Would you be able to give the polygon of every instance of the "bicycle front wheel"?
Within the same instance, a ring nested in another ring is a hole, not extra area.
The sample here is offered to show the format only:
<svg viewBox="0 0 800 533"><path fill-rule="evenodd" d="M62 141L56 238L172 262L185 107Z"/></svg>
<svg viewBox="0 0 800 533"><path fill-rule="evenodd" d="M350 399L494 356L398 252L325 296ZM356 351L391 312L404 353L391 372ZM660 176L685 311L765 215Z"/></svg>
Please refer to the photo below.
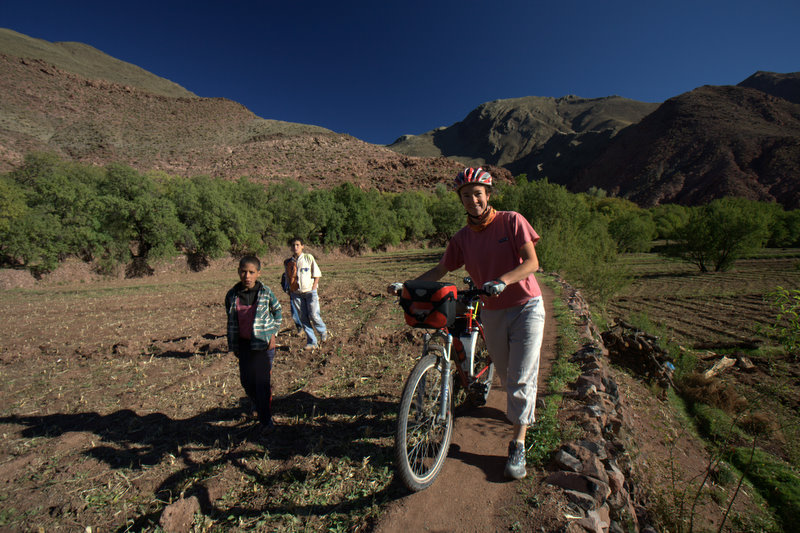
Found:
<svg viewBox="0 0 800 533"><path fill-rule="evenodd" d="M401 480L408 489L416 492L424 489L431 485L443 467L451 440L453 423L452 400L447 407L447 414L444 421L439 421L443 374L440 362L444 359L444 350L439 357L438 351L424 356L414 367L404 387L399 409L395 439L395 455L397 469ZM450 378L450 391L453 385L451 373Z"/></svg>

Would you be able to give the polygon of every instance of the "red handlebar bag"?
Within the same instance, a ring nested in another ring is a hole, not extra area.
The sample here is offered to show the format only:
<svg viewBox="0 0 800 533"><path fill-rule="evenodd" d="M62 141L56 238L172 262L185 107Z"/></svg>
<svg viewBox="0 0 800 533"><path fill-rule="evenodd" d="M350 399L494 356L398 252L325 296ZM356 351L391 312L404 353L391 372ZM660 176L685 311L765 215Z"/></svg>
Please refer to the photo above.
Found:
<svg viewBox="0 0 800 533"><path fill-rule="evenodd" d="M404 311L407 324L413 327L437 329L453 325L456 314L456 304L457 288L454 284L428 281L421 281L411 280L404 283L400 298L400 304Z"/></svg>

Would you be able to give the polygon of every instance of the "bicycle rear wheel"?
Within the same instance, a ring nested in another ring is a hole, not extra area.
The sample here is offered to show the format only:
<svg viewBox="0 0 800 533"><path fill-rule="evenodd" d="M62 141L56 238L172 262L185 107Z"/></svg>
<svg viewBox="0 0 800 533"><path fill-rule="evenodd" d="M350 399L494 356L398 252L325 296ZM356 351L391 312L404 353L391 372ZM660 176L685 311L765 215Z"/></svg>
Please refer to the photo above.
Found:
<svg viewBox="0 0 800 533"><path fill-rule="evenodd" d="M400 404L395 437L395 452L396 466L401 480L408 489L416 492L424 489L431 485L441 470L446 458L452 434L453 421L452 404L447 406L447 415L444 421L437 421L440 410L443 374L439 364L439 350L426 354L414 367L405 385ZM450 378L450 388L451 392L453 383L451 373ZM440 356L444 357L443 349Z"/></svg>

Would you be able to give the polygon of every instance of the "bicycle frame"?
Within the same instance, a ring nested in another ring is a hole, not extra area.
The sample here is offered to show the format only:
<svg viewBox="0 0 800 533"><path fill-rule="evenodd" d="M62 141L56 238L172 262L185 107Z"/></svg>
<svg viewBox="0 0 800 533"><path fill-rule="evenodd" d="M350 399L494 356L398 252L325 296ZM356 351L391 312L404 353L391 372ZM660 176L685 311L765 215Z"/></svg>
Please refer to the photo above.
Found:
<svg viewBox="0 0 800 533"><path fill-rule="evenodd" d="M464 349L466 368L459 364L459 373L462 382L465 386L469 380L473 380L481 377L486 370L484 367L476 376L475 371L475 352L479 337L485 339L483 325L477 318L480 306L482 302L479 298L474 298L467 304L465 316L467 322L465 332L469 334L471 338L470 345L468 350ZM458 342L463 345L459 338Z"/></svg>
<svg viewBox="0 0 800 533"><path fill-rule="evenodd" d="M484 338L483 326L477 317L481 302L480 298L474 297L466 305L466 312L462 315L466 320L466 327L465 332L470 334L471 338L469 349L467 351L458 337L454 337L446 327L431 333L425 333L423 337L423 355L431 352L429 347L432 342L443 347L446 354L441 362L443 375L441 396L442 400L438 420L442 421L446 418L450 395L449 377L454 366L461 385L465 388L469 387L470 383L482 377L489 368L488 364L475 375L475 357L478 337ZM464 360L458 364L454 364L453 351L455 345L457 352L460 345L464 353Z"/></svg>

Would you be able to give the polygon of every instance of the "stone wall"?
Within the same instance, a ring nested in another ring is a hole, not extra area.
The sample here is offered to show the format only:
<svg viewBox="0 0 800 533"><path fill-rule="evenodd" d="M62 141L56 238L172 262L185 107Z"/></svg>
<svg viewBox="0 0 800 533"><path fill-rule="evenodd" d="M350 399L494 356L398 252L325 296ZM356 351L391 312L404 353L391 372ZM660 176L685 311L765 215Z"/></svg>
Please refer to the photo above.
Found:
<svg viewBox="0 0 800 533"><path fill-rule="evenodd" d="M563 298L576 318L580 329L582 345L569 359L580 367L581 374L566 393L568 399L560 414L581 428L583 434L580 440L564 443L554 456L555 470L548 475L546 481L562 489L570 503L570 514L574 519L566 530L573 533L590 532L594 533L653 532L653 528L647 525L645 509L637 505L632 494L631 467L625 455L625 447L620 438L620 432L627 424L625 404L615 381L609 372L608 352L598 329L592 321L590 309L580 292L556 275L555 279L561 285Z"/></svg>

